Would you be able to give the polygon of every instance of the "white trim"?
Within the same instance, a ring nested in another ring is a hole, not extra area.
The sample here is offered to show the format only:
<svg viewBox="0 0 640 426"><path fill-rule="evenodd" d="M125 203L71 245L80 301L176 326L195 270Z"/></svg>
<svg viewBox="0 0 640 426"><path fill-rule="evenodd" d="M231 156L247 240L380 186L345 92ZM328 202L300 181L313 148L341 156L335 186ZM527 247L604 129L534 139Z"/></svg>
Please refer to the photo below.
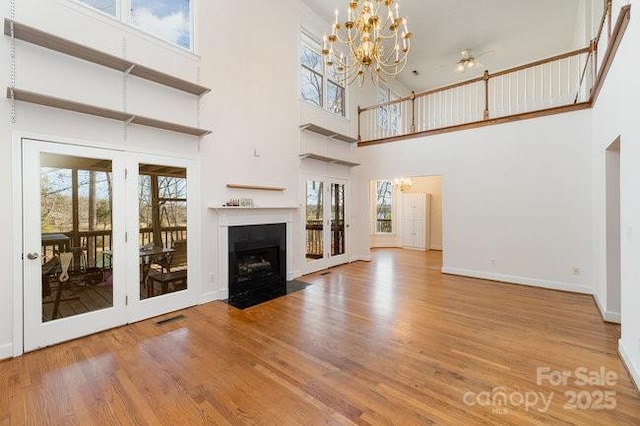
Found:
<svg viewBox="0 0 640 426"><path fill-rule="evenodd" d="M229 282L228 251L229 227L238 226L285 223L286 227L286 260L287 280L295 279L293 269L296 246L294 242L294 218L297 208L288 208L284 207L279 209L275 208L267 209L254 208L244 209L220 209L212 210L216 215L215 219L219 230L218 235L217 272L216 276L217 280L213 285L218 291L206 293L200 297L201 302L215 296L221 299L227 299Z"/></svg>
<svg viewBox="0 0 640 426"><path fill-rule="evenodd" d="M640 390L640 370L635 364L629 352L626 348L623 339L619 339L618 344L618 351L621 359L631 376L633 382L638 390Z"/></svg>
<svg viewBox="0 0 640 426"><path fill-rule="evenodd" d="M153 149L148 149L119 144L115 144L87 139L73 138L43 134L19 130L13 132L14 140L16 136L19 140L28 139L43 142L50 142L62 144L105 149L114 151L167 157L186 160L190 160L199 161L199 153L181 153L170 151L160 151Z"/></svg>
<svg viewBox="0 0 640 426"><path fill-rule="evenodd" d="M9 343L8 344L0 345L0 360L15 357L13 356L18 356L20 355L15 355L14 351L13 344Z"/></svg>
<svg viewBox="0 0 640 426"><path fill-rule="evenodd" d="M593 294L593 298L596 305L604 321L614 323L621 324L621 313L610 312L605 310L598 297L596 294Z"/></svg>
<svg viewBox="0 0 640 426"><path fill-rule="evenodd" d="M432 250L443 251L442 245L431 245L430 248Z"/></svg>
<svg viewBox="0 0 640 426"><path fill-rule="evenodd" d="M351 263L358 261L371 262L372 260L371 255L369 254L360 254L362 255L358 255L351 257L350 262Z"/></svg>
<svg viewBox="0 0 640 426"><path fill-rule="evenodd" d="M441 271L444 274L456 275L482 279L529 286L565 291L584 294L592 294L592 289L589 287L567 283L539 279L533 278L516 276L463 269L447 267L443 267Z"/></svg>
<svg viewBox="0 0 640 426"><path fill-rule="evenodd" d="M220 300L228 299L228 290L219 290L221 291L216 291L204 293L200 295L198 303L200 305Z"/></svg>
<svg viewBox="0 0 640 426"><path fill-rule="evenodd" d="M299 269L295 269L297 270L289 271L287 273L287 280L290 281L300 277L303 275Z"/></svg>
<svg viewBox="0 0 640 426"><path fill-rule="evenodd" d="M13 236L12 241L13 269L12 273L13 289L13 342L12 346L13 356L19 356L24 353L23 338L23 332L24 328L23 321L23 308L24 304L23 297L23 280L22 257L23 250L22 225L23 196L22 191L22 138L14 131L12 135L12 193L13 215Z"/></svg>
<svg viewBox="0 0 640 426"><path fill-rule="evenodd" d="M377 241L374 245L373 243L370 248L374 249L377 248L403 248L400 244L391 242L387 243L383 242L381 243L377 243Z"/></svg>

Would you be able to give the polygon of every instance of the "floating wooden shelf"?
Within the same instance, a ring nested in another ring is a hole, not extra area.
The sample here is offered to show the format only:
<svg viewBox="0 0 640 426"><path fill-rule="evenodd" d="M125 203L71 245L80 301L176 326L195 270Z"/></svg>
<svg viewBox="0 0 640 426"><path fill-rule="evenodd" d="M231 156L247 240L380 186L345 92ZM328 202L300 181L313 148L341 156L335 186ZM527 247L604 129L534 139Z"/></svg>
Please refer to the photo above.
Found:
<svg viewBox="0 0 640 426"><path fill-rule="evenodd" d="M326 137L350 143L354 143L358 141L358 139L347 136L311 123L300 125L300 129L309 131L315 133L319 134Z"/></svg>
<svg viewBox="0 0 640 426"><path fill-rule="evenodd" d="M5 17L4 26L4 34L52 50L123 72L192 94L200 96L210 91L210 89L133 62L95 49L14 21Z"/></svg>
<svg viewBox="0 0 640 426"><path fill-rule="evenodd" d="M308 159L306 158L322 161L336 164L345 165L351 167L359 166L361 163L350 162L350 161L333 158L324 156L318 154L310 153L304 153L299 155L301 159Z"/></svg>
<svg viewBox="0 0 640 426"><path fill-rule="evenodd" d="M265 191L279 191L281 192L286 190L287 189L283 187L265 186L258 185L238 184L226 184L227 188L238 189L264 190Z"/></svg>
<svg viewBox="0 0 640 426"><path fill-rule="evenodd" d="M203 136L211 133L211 131L159 120L124 112L78 102L23 90L15 88L7 88L7 98L71 111L125 122L131 124L135 124L176 132L194 136Z"/></svg>
<svg viewBox="0 0 640 426"><path fill-rule="evenodd" d="M294 210L300 207L294 206L265 206L267 207L259 206L250 207L234 206L209 206L208 208L212 210L279 210L277 209L284 210Z"/></svg>

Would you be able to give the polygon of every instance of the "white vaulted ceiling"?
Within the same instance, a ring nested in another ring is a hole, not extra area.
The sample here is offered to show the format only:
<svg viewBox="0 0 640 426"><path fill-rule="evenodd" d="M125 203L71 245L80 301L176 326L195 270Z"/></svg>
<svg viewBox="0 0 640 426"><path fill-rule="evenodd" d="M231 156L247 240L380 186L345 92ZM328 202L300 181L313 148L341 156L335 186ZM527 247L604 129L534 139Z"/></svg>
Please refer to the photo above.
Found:
<svg viewBox="0 0 640 426"><path fill-rule="evenodd" d="M408 88L416 91L436 87L477 76L485 69L496 71L574 49L574 37L580 0L400 0L401 15L407 16L410 29L414 35L409 61L405 70L399 79ZM341 16L346 16L348 0L302 0L329 22L333 18L334 9L339 9ZM471 48L475 54L490 51L494 51L479 58L484 67L464 74L455 72L455 65L460 57L460 49ZM419 70L420 76L414 76L411 70Z"/></svg>

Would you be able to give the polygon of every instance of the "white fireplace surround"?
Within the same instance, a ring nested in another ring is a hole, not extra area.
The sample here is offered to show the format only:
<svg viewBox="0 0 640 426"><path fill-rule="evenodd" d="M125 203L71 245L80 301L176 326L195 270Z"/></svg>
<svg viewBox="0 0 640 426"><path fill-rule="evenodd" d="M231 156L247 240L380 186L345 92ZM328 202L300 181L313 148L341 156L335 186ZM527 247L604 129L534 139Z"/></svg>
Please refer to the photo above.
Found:
<svg viewBox="0 0 640 426"><path fill-rule="evenodd" d="M249 208L235 207L215 207L210 209L217 213L218 228L219 232L218 239L218 279L217 286L218 290L217 294L219 299L227 299L229 292L228 247L229 235L228 228L234 226L256 225L282 223L286 223L286 250L287 280L292 280L298 276L294 270L294 258L293 231L294 215L298 208L296 207L260 207Z"/></svg>

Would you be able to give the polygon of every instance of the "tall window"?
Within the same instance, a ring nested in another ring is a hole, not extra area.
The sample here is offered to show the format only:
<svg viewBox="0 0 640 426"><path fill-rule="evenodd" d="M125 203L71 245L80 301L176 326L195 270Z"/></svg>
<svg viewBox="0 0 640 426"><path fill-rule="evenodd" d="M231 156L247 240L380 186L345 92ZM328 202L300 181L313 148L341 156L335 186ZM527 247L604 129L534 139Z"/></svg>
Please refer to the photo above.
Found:
<svg viewBox="0 0 640 426"><path fill-rule="evenodd" d="M398 102L397 104L383 106L378 109L378 123L379 127L388 131L393 134L397 134L400 127L401 110L401 106ZM378 87L377 100L379 104L399 99L399 96L386 86L380 84Z"/></svg>
<svg viewBox="0 0 640 426"><path fill-rule="evenodd" d="M107 14L157 37L181 47L192 50L192 0L77 0L99 11Z"/></svg>
<svg viewBox="0 0 640 426"><path fill-rule="evenodd" d="M303 33L302 38L302 44L300 54L300 70L301 98L306 101L316 106L324 108L333 113L338 115L345 116L346 111L345 92L344 82L334 73L325 69L320 44L307 35Z"/></svg>
<svg viewBox="0 0 640 426"><path fill-rule="evenodd" d="M376 182L376 233L392 233L393 231L392 221L393 217L393 182L388 180L381 180Z"/></svg>

